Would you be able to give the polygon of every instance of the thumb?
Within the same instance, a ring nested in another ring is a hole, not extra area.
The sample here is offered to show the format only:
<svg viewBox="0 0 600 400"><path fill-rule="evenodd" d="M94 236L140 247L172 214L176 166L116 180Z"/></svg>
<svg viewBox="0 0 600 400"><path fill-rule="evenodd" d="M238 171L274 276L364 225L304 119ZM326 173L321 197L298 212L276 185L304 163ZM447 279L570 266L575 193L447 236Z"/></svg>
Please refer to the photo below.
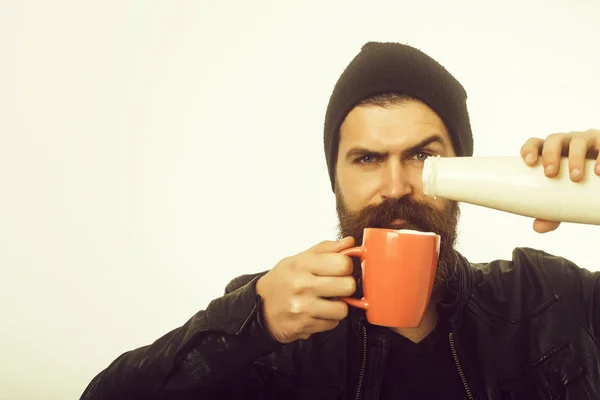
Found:
<svg viewBox="0 0 600 400"><path fill-rule="evenodd" d="M541 233L545 233L550 232L555 230L559 227L560 223L561 222L550 221L539 219L535 219L533 224L533 228L536 232Z"/></svg>

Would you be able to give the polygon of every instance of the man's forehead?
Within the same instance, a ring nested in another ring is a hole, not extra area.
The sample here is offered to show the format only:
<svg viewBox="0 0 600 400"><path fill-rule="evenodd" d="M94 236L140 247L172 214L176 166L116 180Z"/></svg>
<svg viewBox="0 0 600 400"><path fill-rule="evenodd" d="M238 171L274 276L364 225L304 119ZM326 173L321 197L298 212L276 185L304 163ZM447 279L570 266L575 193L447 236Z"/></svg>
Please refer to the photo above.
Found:
<svg viewBox="0 0 600 400"><path fill-rule="evenodd" d="M371 142L375 144L379 142L382 144L395 142L399 144L401 142L407 145L421 141L428 137L436 135L444 139L438 144L452 146L449 133L444 123L439 116L423 103L412 105L401 105L388 107L372 106L357 106L346 117L340 127L340 142Z"/></svg>

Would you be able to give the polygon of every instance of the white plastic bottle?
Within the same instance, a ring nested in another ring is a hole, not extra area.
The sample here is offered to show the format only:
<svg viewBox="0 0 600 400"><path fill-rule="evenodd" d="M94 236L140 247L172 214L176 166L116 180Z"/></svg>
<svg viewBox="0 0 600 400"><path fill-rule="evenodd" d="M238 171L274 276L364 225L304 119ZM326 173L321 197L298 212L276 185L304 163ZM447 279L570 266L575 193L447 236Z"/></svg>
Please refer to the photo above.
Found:
<svg viewBox="0 0 600 400"><path fill-rule="evenodd" d="M422 178L424 190L426 196L443 198L490 208L529 217L555 221L600 225L600 177L594 174L595 160L586 160L583 179L579 182L572 182L569 177L568 158L562 157L558 176L550 178L545 176L540 158L535 166L528 166L521 157L442 157L436 156L425 159Z"/></svg>

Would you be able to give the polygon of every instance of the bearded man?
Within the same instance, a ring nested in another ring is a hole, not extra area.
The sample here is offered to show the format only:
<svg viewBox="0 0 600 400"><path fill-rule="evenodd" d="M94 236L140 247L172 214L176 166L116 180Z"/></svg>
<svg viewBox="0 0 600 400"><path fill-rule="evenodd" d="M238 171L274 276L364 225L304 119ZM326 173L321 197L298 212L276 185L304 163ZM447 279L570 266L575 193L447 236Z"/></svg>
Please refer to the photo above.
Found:
<svg viewBox="0 0 600 400"><path fill-rule="evenodd" d="M424 196L421 178L424 160L431 156L452 157L473 155L473 141L464 88L443 66L421 51L401 43L366 43L340 76L331 96L325 118L324 149L339 219L340 236L338 241L323 241L300 253L284 259L266 272L238 277L228 285L223 296L215 299L186 323L152 343L121 355L89 384L81 399L473 399L599 399L600 395L600 273L592 273L563 258L532 249L516 248L511 259L474 265L454 249L460 207L456 202ZM351 309L338 298L348 296L361 297L361 278L359 262L339 253L361 242L363 230L368 227L436 232L442 238L435 286L421 325L415 328L388 328L369 324L363 310ZM541 157L548 180L557 176L561 154L568 155L571 180L581 180L586 155L598 156L600 134L599 130L550 135L546 140L531 138L520 148L523 162L533 166ZM541 233L556 229L559 222L535 220L534 229ZM600 162L596 162L596 175L600 175Z"/></svg>

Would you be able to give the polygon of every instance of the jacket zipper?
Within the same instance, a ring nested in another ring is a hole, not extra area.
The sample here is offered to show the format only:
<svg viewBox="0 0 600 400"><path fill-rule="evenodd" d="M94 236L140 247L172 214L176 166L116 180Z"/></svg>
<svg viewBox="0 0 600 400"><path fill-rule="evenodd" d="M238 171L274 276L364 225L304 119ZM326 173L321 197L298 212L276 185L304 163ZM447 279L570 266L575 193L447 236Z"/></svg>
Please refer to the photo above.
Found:
<svg viewBox="0 0 600 400"><path fill-rule="evenodd" d="M355 400L359 400L360 398L366 365L367 342L366 327L361 325L362 343L361 363L360 367L358 380L355 397Z"/></svg>
<svg viewBox="0 0 600 400"><path fill-rule="evenodd" d="M449 335L449 340L453 357L458 371L461 379L463 383L465 390L469 400L474 400L474 398L471 391L467 381L458 356L455 346L453 335L452 331Z"/></svg>

